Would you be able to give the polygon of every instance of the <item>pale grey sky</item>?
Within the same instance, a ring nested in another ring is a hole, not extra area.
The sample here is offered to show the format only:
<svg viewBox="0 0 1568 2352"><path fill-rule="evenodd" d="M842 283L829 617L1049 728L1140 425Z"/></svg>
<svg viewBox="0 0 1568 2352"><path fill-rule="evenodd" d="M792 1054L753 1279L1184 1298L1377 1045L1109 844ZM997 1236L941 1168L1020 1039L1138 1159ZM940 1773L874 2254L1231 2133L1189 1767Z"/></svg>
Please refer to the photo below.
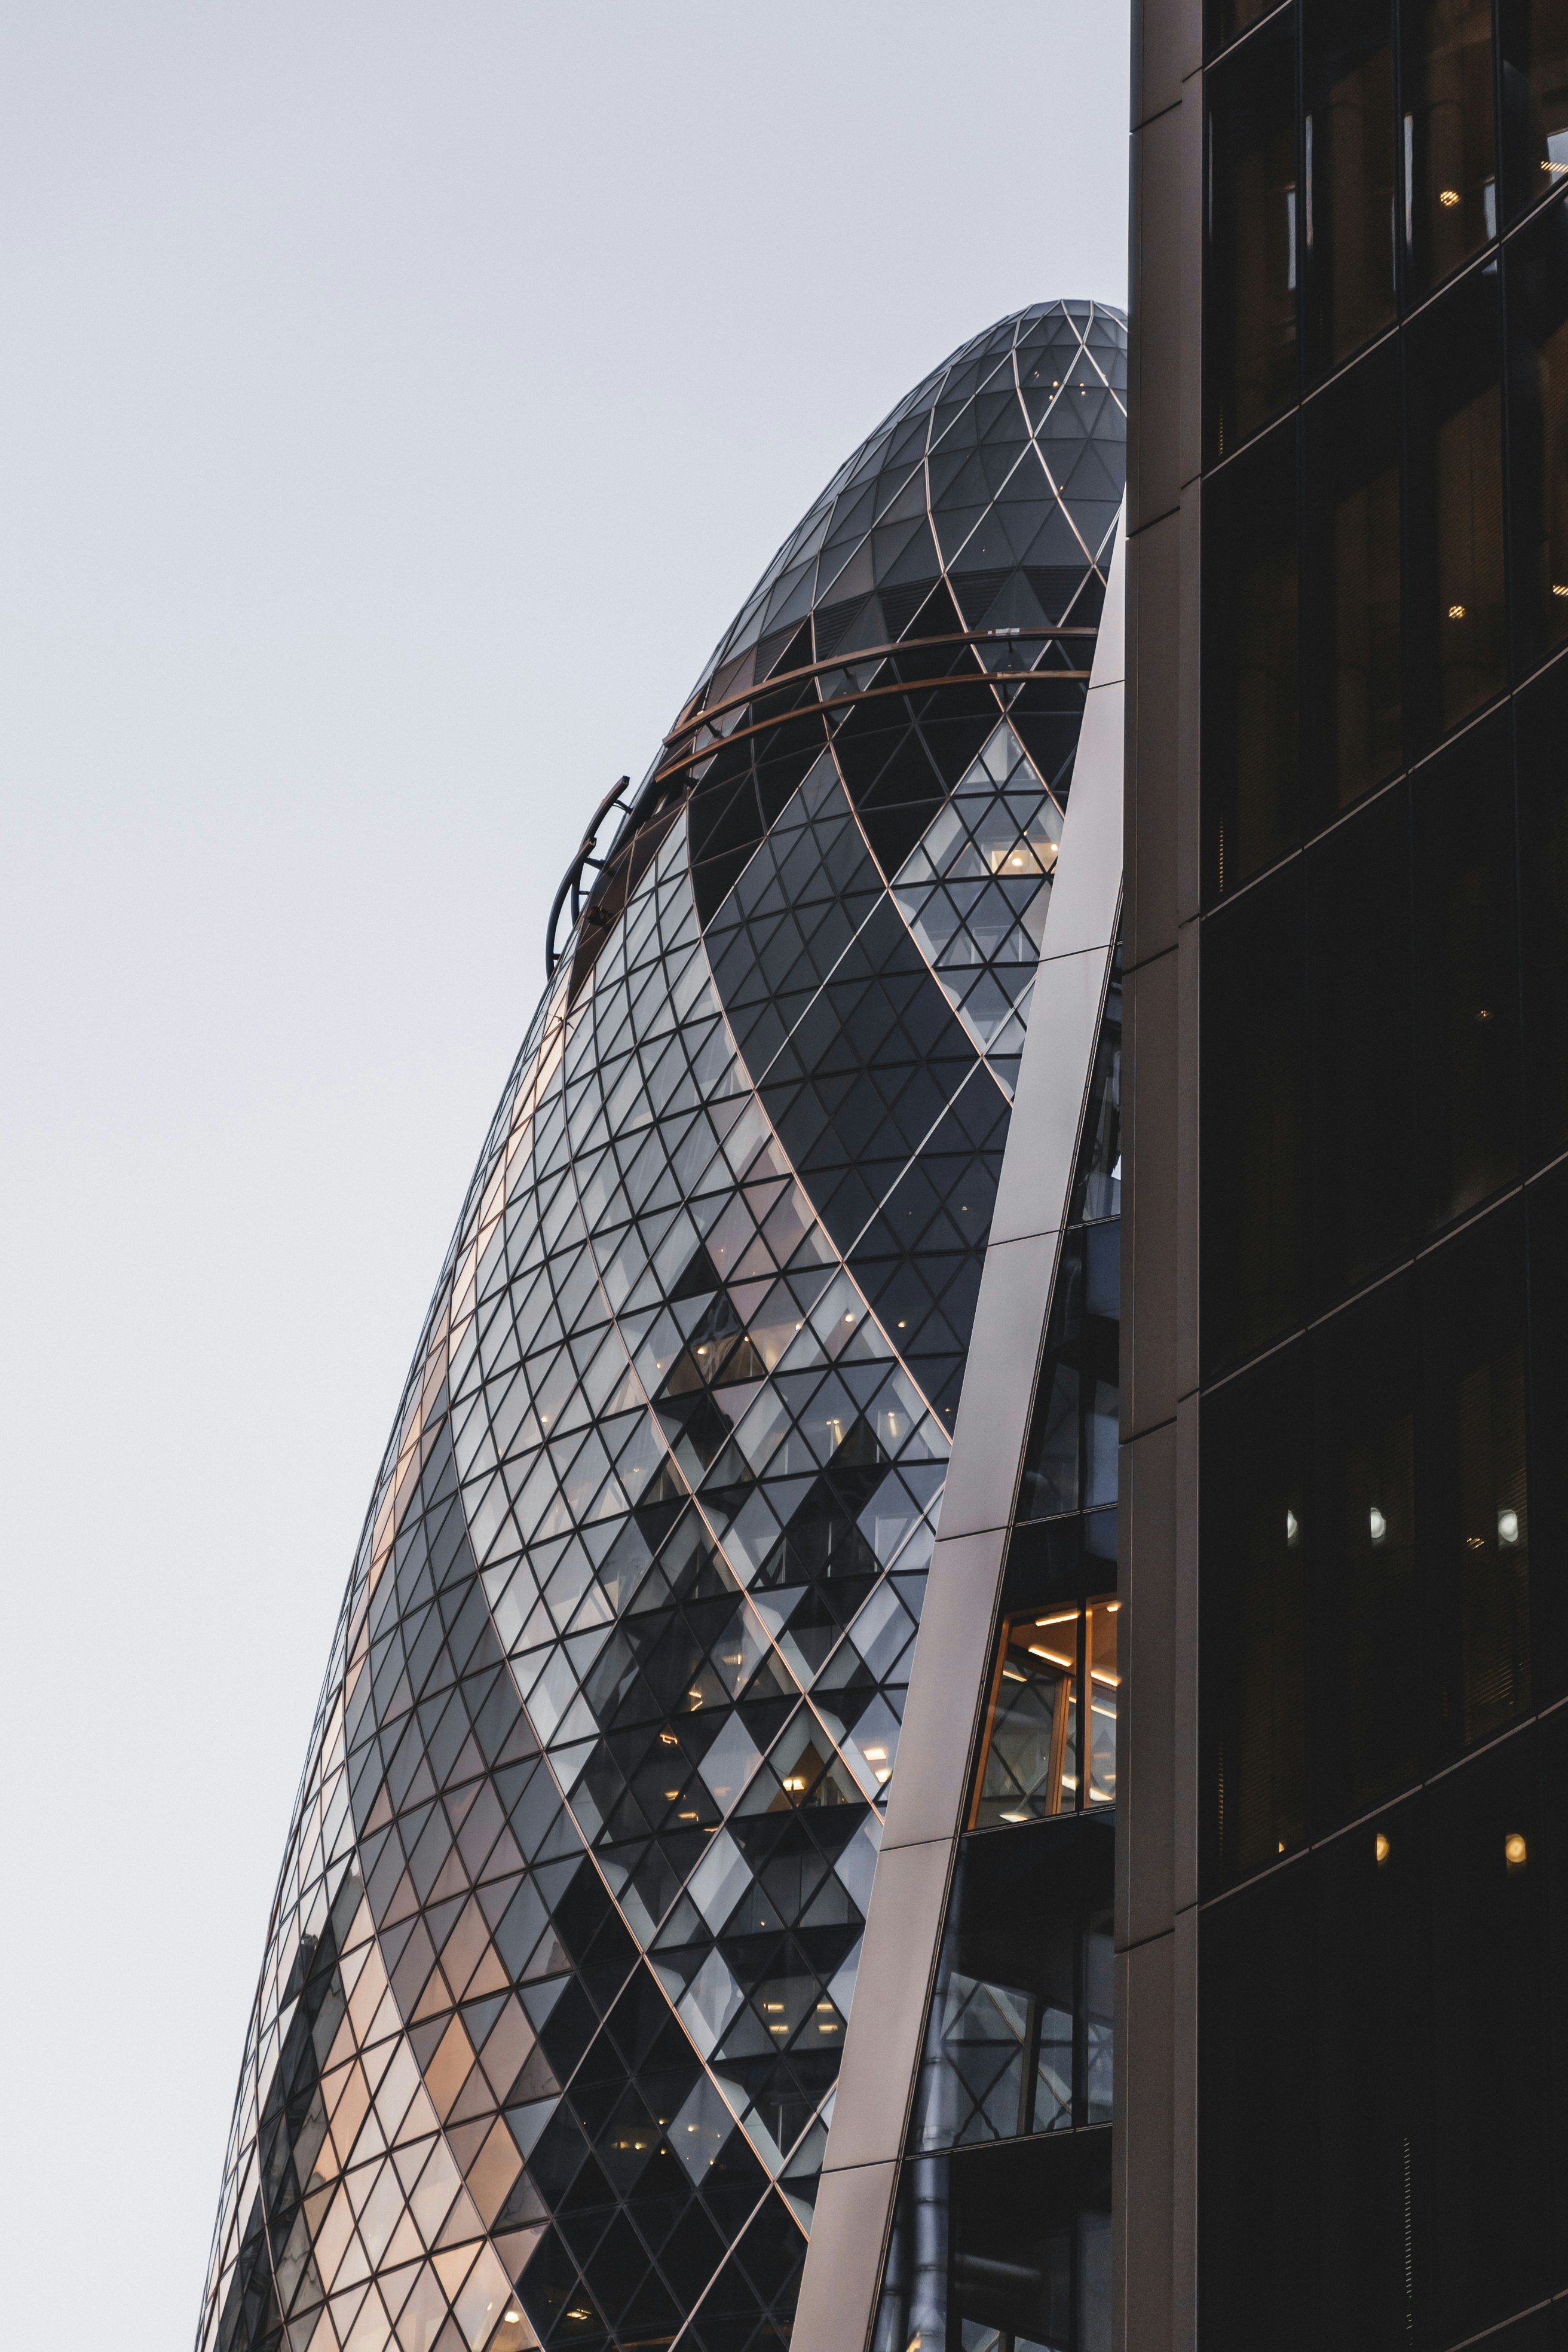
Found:
<svg viewBox="0 0 1568 2352"><path fill-rule="evenodd" d="M710 647L784 534L877 417L958 341L1011 308L1061 293L1125 300L1126 26L1120 0L9 0L0 13L0 1202L5 1346L4 2221L6 2335L18 2345L108 2329L125 2352L167 2352L193 2333L242 2040L295 1785L342 1589L409 1354L489 1112L538 992L543 913L584 815L622 769L638 776Z"/></svg>

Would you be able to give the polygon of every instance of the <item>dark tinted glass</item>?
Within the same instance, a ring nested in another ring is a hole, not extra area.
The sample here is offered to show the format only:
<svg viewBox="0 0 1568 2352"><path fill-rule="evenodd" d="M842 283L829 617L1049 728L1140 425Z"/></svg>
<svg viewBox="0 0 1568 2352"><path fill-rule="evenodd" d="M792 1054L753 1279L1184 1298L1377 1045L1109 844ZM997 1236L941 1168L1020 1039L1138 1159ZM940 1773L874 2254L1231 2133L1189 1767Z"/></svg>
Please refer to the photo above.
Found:
<svg viewBox="0 0 1568 2352"><path fill-rule="evenodd" d="M1205 929L1202 1066L1203 1348L1209 1373L1240 1360L1300 1319L1302 1305L1303 970L1301 881L1299 866L1292 865Z"/></svg>
<svg viewBox="0 0 1568 2352"><path fill-rule="evenodd" d="M1409 1244L1412 1139L1409 835L1405 790L1396 786L1371 807L1345 823L1308 854L1309 1047L1311 1062L1310 1163L1315 1297L1324 1306L1357 1286L1401 1255Z"/></svg>
<svg viewBox="0 0 1568 2352"><path fill-rule="evenodd" d="M1423 1802L1417 1798L1332 1840L1314 1856L1320 2120L1318 2182L1321 2288L1331 2340L1363 2352L1424 2340L1428 2252L1425 2222L1429 2163L1431 2020L1428 1991L1426 1862Z"/></svg>
<svg viewBox="0 0 1568 2352"><path fill-rule="evenodd" d="M1510 216L1538 200L1568 176L1568 0L1499 0L1502 61L1502 111L1507 206Z"/></svg>
<svg viewBox="0 0 1568 2352"><path fill-rule="evenodd" d="M1122 953L1120 939L1114 955L1102 1015L1068 1216L1068 1223L1112 1219L1120 1215L1121 1152L1121 1080L1122 1029Z"/></svg>
<svg viewBox="0 0 1568 2352"><path fill-rule="evenodd" d="M1532 1562L1531 1600L1534 1641L1534 1679L1540 1703L1560 1696L1568 1684L1568 1446L1563 1440L1568 1429L1568 1170L1563 1168L1531 1188L1528 1197L1530 1292L1530 1536Z"/></svg>
<svg viewBox="0 0 1568 2352"><path fill-rule="evenodd" d="M1397 352L1391 341L1311 403L1306 411L1306 486L1303 549L1303 732L1307 741L1307 788L1312 819L1321 822L1398 770L1403 751Z"/></svg>
<svg viewBox="0 0 1568 2352"><path fill-rule="evenodd" d="M1516 698L1515 710L1521 844L1521 899L1523 941L1526 1150L1529 1164L1538 1165L1568 1148L1568 662L1559 662Z"/></svg>
<svg viewBox="0 0 1568 2352"><path fill-rule="evenodd" d="M1094 2130L915 2158L904 2163L872 2343L874 2352L905 2352L913 2340L932 2347L1054 2348L1054 2352L1110 2352L1110 2153L1109 2130ZM703 2328L702 2340L727 2347L742 2339L719 2317Z"/></svg>
<svg viewBox="0 0 1568 2352"><path fill-rule="evenodd" d="M1568 203L1555 205L1511 242L1507 252L1510 413L1509 436L1516 669L1526 673L1568 637Z"/></svg>
<svg viewBox="0 0 1568 2352"><path fill-rule="evenodd" d="M1311 1341L1314 1462L1309 1512L1313 1668L1310 1738L1315 1830L1332 1828L1411 1784L1420 1774L1425 1751L1423 1651L1432 1605L1429 1580L1421 1573L1416 1550L1413 1297L1406 1276L1316 1329Z"/></svg>
<svg viewBox="0 0 1568 2352"><path fill-rule="evenodd" d="M1531 1697L1529 1496L1526 1454L1524 1220L1517 1206L1488 1218L1421 1263L1419 1270L1422 1427L1419 1457L1419 1512L1422 1555L1430 1588L1427 1608L1440 1636L1438 1685L1444 1742L1450 1751L1489 1738L1529 1708Z"/></svg>
<svg viewBox="0 0 1568 2352"><path fill-rule="evenodd" d="M933 1994L910 2147L929 2149L1110 2123L1112 2080L1112 1930L1113 1829L1110 1817L1091 1817L967 1836L961 1845Z"/></svg>
<svg viewBox="0 0 1568 2352"><path fill-rule="evenodd" d="M1042 1361L1016 1517L1029 1520L1114 1505L1117 1499L1117 1452L1119 1431L1120 1224L1109 1221L1069 1232L1063 1241L1045 1354Z"/></svg>
<svg viewBox="0 0 1568 2352"><path fill-rule="evenodd" d="M1416 299L1476 253L1496 234L1495 132L1491 0L1404 0L1400 10L1402 98L1402 186L1408 298Z"/></svg>
<svg viewBox="0 0 1568 2352"><path fill-rule="evenodd" d="M1504 568L1500 328L1496 262L1474 273L1421 315L1405 333L1408 544L1410 551L1406 621L1411 666L1410 705L1428 741L1455 726L1507 684L1507 620Z"/></svg>
<svg viewBox="0 0 1568 2352"><path fill-rule="evenodd" d="M1308 1864L1302 1859L1206 1911L1200 1929L1199 2120L1199 2342L1206 2352L1302 2352L1321 2342L1314 2326L1314 2059L1310 1998L1312 1973Z"/></svg>
<svg viewBox="0 0 1568 2352"><path fill-rule="evenodd" d="M1487 2336L1485 2352L1562 2352L1568 2342L1568 2306L1561 2305L1537 2310Z"/></svg>
<svg viewBox="0 0 1568 2352"><path fill-rule="evenodd" d="M1348 357L1394 317L1394 126L1392 0L1302 0L1305 94L1303 214L1307 261L1306 353L1309 375L1318 375Z"/></svg>
<svg viewBox="0 0 1568 2352"><path fill-rule="evenodd" d="M1542 1722L1537 1734L1545 1844L1547 1931L1550 1963L1548 1990L1552 2075L1550 2094L1555 2117L1568 2116L1568 1710L1558 1709ZM1563 2277L1568 2245L1568 2165L1563 2159L1562 2127L1559 2122L1554 2183L1555 2284ZM1518 2352L1564 2352L1568 2345L1568 2302L1559 2300L1552 2315L1554 2328ZM1505 2352L1516 2352L1510 2341Z"/></svg>
<svg viewBox="0 0 1568 2352"><path fill-rule="evenodd" d="M1207 75L1209 157L1208 282L1205 298L1208 445L1211 458L1224 456L1291 404L1297 394L1297 299L1298 248L1295 27L1289 12Z"/></svg>
<svg viewBox="0 0 1568 2352"><path fill-rule="evenodd" d="M1205 1881L1212 1885L1251 1874L1305 1838L1306 1647L1305 1641L1308 1402L1306 1349L1300 1343L1220 1390L1203 1407L1200 1582Z"/></svg>
<svg viewBox="0 0 1568 2352"><path fill-rule="evenodd" d="M1031 2343L1068 2347L1070 2352L1110 2352L1110 2134L1105 2132L1065 2140L1037 2139L1015 2148L972 2151L952 2159L951 2271L963 2315Z"/></svg>
<svg viewBox="0 0 1568 2352"><path fill-rule="evenodd" d="M1113 1508L1060 1519L1016 1524L1009 1541L1003 1596L1003 1614L1012 1616L1032 1609L1041 1612L1071 1602L1077 1604L1116 1591L1118 1512Z"/></svg>
<svg viewBox="0 0 1568 2352"><path fill-rule="evenodd" d="M1505 711L1470 731L1412 780L1415 874L1415 1028L1419 1202L1424 1223L1434 1229L1471 1208L1519 1175L1518 958L1511 732Z"/></svg>
<svg viewBox="0 0 1568 2352"><path fill-rule="evenodd" d="M1212 56L1239 35L1262 19L1278 4L1278 0L1205 0L1205 54Z"/></svg>
<svg viewBox="0 0 1568 2352"><path fill-rule="evenodd" d="M1550 2284L1550 2076L1546 2062L1545 1864L1539 1817L1533 1738L1525 1734L1438 1781L1431 1792L1436 2127L1434 2177L1435 2319L1437 2340L1451 2343L1536 2299Z"/></svg>
<svg viewBox="0 0 1568 2352"><path fill-rule="evenodd" d="M1273 862L1300 836L1298 795L1298 429L1293 420L1218 474L1204 492L1204 815L1207 898L1220 898Z"/></svg>

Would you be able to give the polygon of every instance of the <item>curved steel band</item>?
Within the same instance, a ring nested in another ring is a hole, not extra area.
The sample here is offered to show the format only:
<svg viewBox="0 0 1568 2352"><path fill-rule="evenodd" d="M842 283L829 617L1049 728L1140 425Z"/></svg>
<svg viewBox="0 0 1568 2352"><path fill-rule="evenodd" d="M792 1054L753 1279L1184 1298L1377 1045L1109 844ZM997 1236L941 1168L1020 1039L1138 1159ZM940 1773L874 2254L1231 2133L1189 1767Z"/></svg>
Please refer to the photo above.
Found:
<svg viewBox="0 0 1568 2352"><path fill-rule="evenodd" d="M954 673L896 680L806 702L795 709L773 711L747 727L738 727L699 745L689 740L727 712L836 671L950 645L959 654L979 645L1097 638L1098 625L1043 625L946 634L858 648L777 675L685 718L664 740L663 754L630 803L622 799L630 779L624 774L599 805L556 892L545 927L546 977L552 977L562 956L555 944L561 913L571 898L570 938L590 897L581 887L585 867L600 871L647 814L649 799L674 777L726 743L737 741L795 717L837 709L875 697L914 691L936 682L952 682ZM1083 684L1092 674L1083 669L1040 669L1026 667L982 671L975 683L1024 681L1043 677ZM604 819L618 804L624 818L604 859L592 856ZM673 747L684 740L687 748L669 758Z"/></svg>
<svg viewBox="0 0 1568 2352"><path fill-rule="evenodd" d="M629 815L630 812L620 797L629 787L629 775L623 774L598 805L574 856L555 894L545 928L545 962L547 982L552 977L560 959L555 944L559 918L569 896L572 902L571 930L574 930L580 919L583 904L582 877L585 867L591 866L596 870L605 861L592 858L600 828L612 809L619 804Z"/></svg>

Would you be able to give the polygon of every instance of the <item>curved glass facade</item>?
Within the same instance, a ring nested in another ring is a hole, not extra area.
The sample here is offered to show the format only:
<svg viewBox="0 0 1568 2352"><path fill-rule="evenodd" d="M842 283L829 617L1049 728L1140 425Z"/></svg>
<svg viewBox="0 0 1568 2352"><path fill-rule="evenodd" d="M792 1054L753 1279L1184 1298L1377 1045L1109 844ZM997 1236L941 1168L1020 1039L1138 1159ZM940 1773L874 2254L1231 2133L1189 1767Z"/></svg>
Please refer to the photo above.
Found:
<svg viewBox="0 0 1568 2352"><path fill-rule="evenodd" d="M484 2352L491 2345L736 2347L787 2339L844 2035L908 1673L1123 481L1125 332L1116 313L1059 302L1003 320L932 373L849 460L773 562L659 750L562 957L502 1097L428 1315L350 1580L284 1865L242 2074L199 2341L203 2352Z"/></svg>
<svg viewBox="0 0 1568 2352"><path fill-rule="evenodd" d="M1110 2345L1115 1822L1123 1652L1117 1571L1121 1287L1121 947L1109 966L1093 1066L1001 1577L986 1684L950 1883L870 2352L907 2352L911 2343L976 2352L1108 2352Z"/></svg>

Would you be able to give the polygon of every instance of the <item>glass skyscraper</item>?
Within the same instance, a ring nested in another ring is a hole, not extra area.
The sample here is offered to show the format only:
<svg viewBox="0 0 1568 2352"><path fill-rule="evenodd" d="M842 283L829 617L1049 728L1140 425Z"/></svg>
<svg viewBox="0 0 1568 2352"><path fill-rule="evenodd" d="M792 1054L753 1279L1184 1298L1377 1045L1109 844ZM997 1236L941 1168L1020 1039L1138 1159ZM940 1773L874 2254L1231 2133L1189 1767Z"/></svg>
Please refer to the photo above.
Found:
<svg viewBox="0 0 1568 2352"><path fill-rule="evenodd" d="M1117 1579L1121 782L1121 517L1126 459L1126 329L1116 311L1064 300L1002 320L935 369L850 457L769 567L635 790L626 783L596 816L552 920L547 986L489 1129L419 1342L351 1574L289 1837L243 2064L199 2338L200 2352L461 2352L539 2345L730 2352L795 2339L990 2347L1107 2344L1110 2315L1111 1891L1120 1680Z"/></svg>

